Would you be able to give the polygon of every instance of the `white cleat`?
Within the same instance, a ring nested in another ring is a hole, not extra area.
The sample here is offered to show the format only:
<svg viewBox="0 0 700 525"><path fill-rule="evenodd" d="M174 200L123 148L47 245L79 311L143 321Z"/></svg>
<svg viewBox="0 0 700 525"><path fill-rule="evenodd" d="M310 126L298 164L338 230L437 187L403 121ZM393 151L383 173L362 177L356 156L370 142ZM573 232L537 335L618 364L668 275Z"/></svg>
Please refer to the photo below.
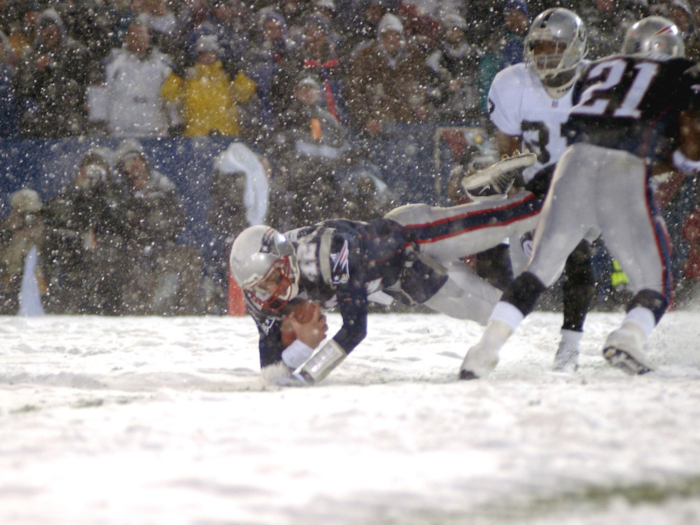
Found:
<svg viewBox="0 0 700 525"><path fill-rule="evenodd" d="M636 330L627 328L626 324L622 327L612 332L606 339L603 349L603 355L608 362L614 367L619 369L630 375L640 375L648 373L654 370L645 361L642 349L642 339Z"/></svg>
<svg viewBox="0 0 700 525"><path fill-rule="evenodd" d="M469 349L460 368L459 376L459 380L488 379L496 367L499 361L498 353L513 332L507 324L499 321L490 321L487 327L478 343Z"/></svg>
<svg viewBox="0 0 700 525"><path fill-rule="evenodd" d="M517 153L475 173L465 176L461 182L462 189L472 198L476 199L498 195L504 195L512 186L521 169L529 167L535 164L537 158L534 153L524 152L526 153Z"/></svg>
<svg viewBox="0 0 700 525"><path fill-rule="evenodd" d="M560 341L555 357L552 371L568 373L575 373L578 369L579 350L578 346L562 341Z"/></svg>

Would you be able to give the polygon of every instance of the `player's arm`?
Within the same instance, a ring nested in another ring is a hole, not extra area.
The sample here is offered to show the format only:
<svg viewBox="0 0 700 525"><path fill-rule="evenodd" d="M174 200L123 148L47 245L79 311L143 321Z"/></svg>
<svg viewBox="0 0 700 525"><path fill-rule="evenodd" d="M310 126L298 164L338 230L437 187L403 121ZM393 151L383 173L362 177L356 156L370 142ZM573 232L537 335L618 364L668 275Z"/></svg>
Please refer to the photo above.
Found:
<svg viewBox="0 0 700 525"><path fill-rule="evenodd" d="M280 319L265 316L261 313L254 317L259 333L259 348L262 374L265 379L271 382L275 382L281 377L287 377L309 359L317 347L324 339L327 331L326 318L321 312L319 304L305 303L313 306L313 314L308 321L300 322L295 315L295 309Z"/></svg>
<svg viewBox="0 0 700 525"><path fill-rule="evenodd" d="M279 377L288 376L290 372L289 368L282 359L282 354L284 350L281 335L281 327L282 323L281 319L276 319L259 314L260 315L251 315L255 321L259 334L259 350L261 373L264 379L270 382L275 382Z"/></svg>
<svg viewBox="0 0 700 525"><path fill-rule="evenodd" d="M349 353L365 338L367 331L368 301L365 287L360 288L348 287L338 291L337 296L339 309L343 322L341 329L315 353L292 375L293 385L313 385L321 381L346 358Z"/></svg>
<svg viewBox="0 0 700 525"><path fill-rule="evenodd" d="M348 292L340 292L338 295L338 304L343 323L341 328L332 339L342 347L346 354L351 352L366 336L367 331L368 301L366 292L363 288L358 290L352 290Z"/></svg>
<svg viewBox="0 0 700 525"><path fill-rule="evenodd" d="M500 157L507 156L512 156L517 151L522 151L522 140L521 136L509 135L500 131L497 131L496 136L499 155Z"/></svg>
<svg viewBox="0 0 700 525"><path fill-rule="evenodd" d="M368 302L366 290L338 291L338 305L343 320L343 324L340 330L302 365L291 377L297 385L313 385L321 381L346 358L348 354L365 338L367 329Z"/></svg>
<svg viewBox="0 0 700 525"><path fill-rule="evenodd" d="M519 68L515 67L501 71L495 78L489 90L489 116L497 130L496 137L498 152L500 157L510 157L478 172L467 176L461 182L461 187L473 200L477 200L481 197L507 193L522 170L536 162L536 157L532 155L521 155L514 157L515 153L523 150L520 110L522 91L519 87L521 83L518 77Z"/></svg>
<svg viewBox="0 0 700 525"><path fill-rule="evenodd" d="M488 95L489 107L489 118L497 130L496 136L499 156L511 156L517 151L522 151L522 131L521 102L522 96L521 81L518 75L519 68L508 68L498 73L491 84Z"/></svg>
<svg viewBox="0 0 700 525"><path fill-rule="evenodd" d="M700 111L696 110L684 110L679 114L680 134L680 151L684 158L692 162L700 162ZM676 167L681 168L678 164Z"/></svg>

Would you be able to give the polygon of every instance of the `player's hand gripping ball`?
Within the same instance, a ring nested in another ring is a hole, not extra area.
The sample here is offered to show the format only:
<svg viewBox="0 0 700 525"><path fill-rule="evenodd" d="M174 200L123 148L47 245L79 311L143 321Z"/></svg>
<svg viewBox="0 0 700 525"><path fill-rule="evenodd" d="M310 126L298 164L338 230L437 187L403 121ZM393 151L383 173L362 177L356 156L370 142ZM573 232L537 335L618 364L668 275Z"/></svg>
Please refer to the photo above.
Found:
<svg viewBox="0 0 700 525"><path fill-rule="evenodd" d="M289 314L284 317L281 327L281 337L284 348L288 347L291 343L298 339L311 348L315 348L324 339L328 329L325 316L321 314L320 306L310 301L305 301L296 305Z"/></svg>

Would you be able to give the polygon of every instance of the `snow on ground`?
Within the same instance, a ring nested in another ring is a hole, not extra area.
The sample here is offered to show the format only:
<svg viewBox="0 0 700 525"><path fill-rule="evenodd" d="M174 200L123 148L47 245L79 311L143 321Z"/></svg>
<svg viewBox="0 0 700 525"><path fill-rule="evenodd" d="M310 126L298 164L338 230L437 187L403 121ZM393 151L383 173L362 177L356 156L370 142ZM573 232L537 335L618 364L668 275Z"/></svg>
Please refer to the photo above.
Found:
<svg viewBox="0 0 700 525"><path fill-rule="evenodd" d="M372 315L368 338L324 384L313 388L289 389L263 385L258 377L257 335L251 319L215 318L100 318L90 317L0 318L0 524L117 524L218 525L241 524L457 524L461 523L576 524L695 524L700 522L700 313L674 312L667 315L649 342L650 359L659 371L644 377L628 377L604 364L598 350L606 334L621 320L621 314L590 314L579 374L565 375L549 372L556 344L560 315L539 313L528 319L504 350L498 370L490 381L458 382L455 378L464 353L481 331L479 326L436 315ZM330 315L331 331L339 326L339 317Z"/></svg>

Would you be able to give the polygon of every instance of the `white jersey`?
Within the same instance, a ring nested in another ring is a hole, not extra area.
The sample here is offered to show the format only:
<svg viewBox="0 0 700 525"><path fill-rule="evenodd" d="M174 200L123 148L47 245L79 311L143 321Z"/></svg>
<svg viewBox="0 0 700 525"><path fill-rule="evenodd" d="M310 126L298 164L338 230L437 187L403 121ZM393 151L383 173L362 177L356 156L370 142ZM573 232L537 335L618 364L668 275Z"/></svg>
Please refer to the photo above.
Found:
<svg viewBox="0 0 700 525"><path fill-rule="evenodd" d="M500 71L493 80L489 93L489 106L490 118L499 131L509 136L522 136L524 145L531 151L537 154L537 162L522 173L527 183L542 169L556 163L567 148L566 138L562 134L561 127L567 120L572 104L572 88L560 99L550 97L538 77L531 72L525 63L519 63Z"/></svg>

